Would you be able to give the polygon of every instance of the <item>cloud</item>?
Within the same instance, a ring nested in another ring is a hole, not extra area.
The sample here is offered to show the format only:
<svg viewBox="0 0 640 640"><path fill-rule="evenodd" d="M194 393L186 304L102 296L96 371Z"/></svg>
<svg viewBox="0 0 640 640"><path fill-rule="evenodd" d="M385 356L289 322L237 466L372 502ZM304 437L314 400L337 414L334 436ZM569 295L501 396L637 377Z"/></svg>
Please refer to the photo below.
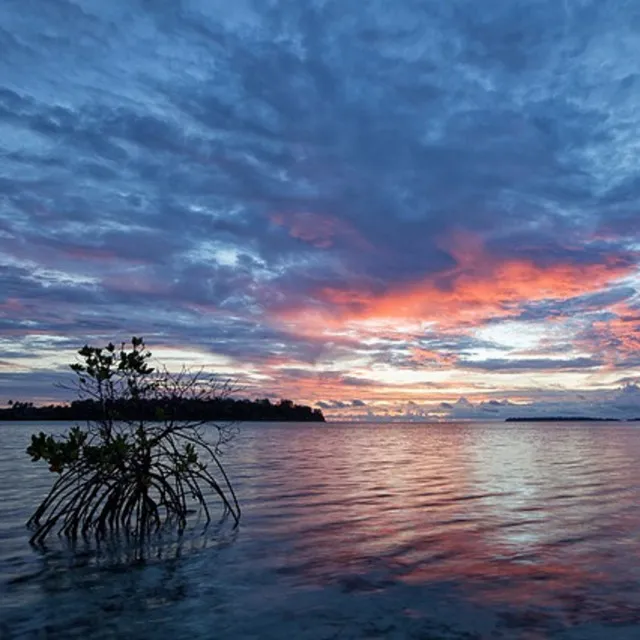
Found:
<svg viewBox="0 0 640 640"><path fill-rule="evenodd" d="M472 361L466 360L459 363L462 368L504 372L517 370L522 371L530 371L534 370L549 371L583 369L591 369L599 367L603 365L603 360L596 358L577 358L571 359L533 358L526 359L522 358L513 360L501 359L488 359L480 361Z"/></svg>
<svg viewBox="0 0 640 640"><path fill-rule="evenodd" d="M470 254L456 247L458 265L454 268L424 277L414 282L395 286L380 292L373 290L352 290L322 287L316 292L315 300L306 307L286 311L283 315L285 320L303 325L307 329L312 322L316 331L322 326L353 321L388 320L402 320L434 322L441 326L482 324L499 317L511 317L519 315L519 309L525 305L581 297L604 296L603 289L634 273L636 268L635 255L611 256L602 262L576 264L568 262L543 266L521 259L509 260L485 253L483 249L475 246Z"/></svg>
<svg viewBox="0 0 640 640"><path fill-rule="evenodd" d="M426 403L410 401L395 406L378 404L374 412L354 409L343 403L327 402L319 404L327 414L335 419L364 420L380 420L398 422L473 421L503 421L509 418L529 418L578 417L625 420L640 418L640 388L635 381L610 390L596 390L580 393L561 391L536 393L537 398L524 401L520 397L517 402L507 398L472 401L465 397L460 397L455 402Z"/></svg>
<svg viewBox="0 0 640 640"><path fill-rule="evenodd" d="M578 417L628 419L640 417L640 388L635 384L628 384L610 391L595 391L579 394L558 394L536 402L514 403L508 400L490 400L477 403L473 403L466 399L453 405L443 403L440 408L444 410L443 416L448 419L505 419L511 417Z"/></svg>
<svg viewBox="0 0 640 640"><path fill-rule="evenodd" d="M7 0L0 9L0 337L18 346L32 335L78 344L143 332L153 344L224 357L252 391L310 401L331 397L356 412L351 395L358 395L371 413L422 401L453 403L457 395L522 390L526 374L542 389L551 384L583 390L637 374L638 198L637 138L640 83L634 64L636 8L625 2L575 3L458 0L447 7L435 0L347 7L338 1L277 4L181 2L41 2L27 14L16 0ZM40 387L39 371L20 378L25 396Z"/></svg>

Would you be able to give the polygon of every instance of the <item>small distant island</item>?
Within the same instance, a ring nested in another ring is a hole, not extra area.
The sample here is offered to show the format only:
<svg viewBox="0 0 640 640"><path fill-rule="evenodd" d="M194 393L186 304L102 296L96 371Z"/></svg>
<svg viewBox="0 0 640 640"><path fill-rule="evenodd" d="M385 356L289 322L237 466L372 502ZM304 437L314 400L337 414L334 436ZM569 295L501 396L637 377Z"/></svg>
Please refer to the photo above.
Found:
<svg viewBox="0 0 640 640"><path fill-rule="evenodd" d="M579 416L550 416L548 417L534 416L528 417L510 417L506 418L505 422L578 422L576 421L585 422L618 422L621 420L617 418L603 418Z"/></svg>
<svg viewBox="0 0 640 640"><path fill-rule="evenodd" d="M322 411L284 399L274 403L267 399L248 400L222 397L211 400L191 400L178 399L160 402L150 400L136 403L121 402L109 408L111 415L115 415L124 420L163 420L167 419L182 420L229 421L326 422ZM89 399L74 401L68 404L37 406L29 402L10 402L8 408L0 408L0 421L76 421L99 420L104 416L104 411L98 402Z"/></svg>

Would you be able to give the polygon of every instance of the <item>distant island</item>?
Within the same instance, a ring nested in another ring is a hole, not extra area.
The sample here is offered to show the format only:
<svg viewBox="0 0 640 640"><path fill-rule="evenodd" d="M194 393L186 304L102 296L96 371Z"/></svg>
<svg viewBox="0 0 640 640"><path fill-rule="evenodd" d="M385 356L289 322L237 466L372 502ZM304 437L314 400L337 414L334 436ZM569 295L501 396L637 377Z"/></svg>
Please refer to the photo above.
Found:
<svg viewBox="0 0 640 640"><path fill-rule="evenodd" d="M572 422L576 421L587 422L619 422L621 419L613 418L602 418L579 416L557 416L547 417L532 416L528 417L510 417L506 418L505 422Z"/></svg>
<svg viewBox="0 0 640 640"><path fill-rule="evenodd" d="M298 404L286 399L273 403L268 399L248 400L224 397L206 401L177 399L166 401L121 402L108 407L109 415L124 420L164 420L168 419L183 420L230 421L259 421L326 422L321 410ZM37 406L29 402L10 402L8 408L0 408L0 421L76 421L99 420L105 416L105 409L95 400L78 400L69 404Z"/></svg>

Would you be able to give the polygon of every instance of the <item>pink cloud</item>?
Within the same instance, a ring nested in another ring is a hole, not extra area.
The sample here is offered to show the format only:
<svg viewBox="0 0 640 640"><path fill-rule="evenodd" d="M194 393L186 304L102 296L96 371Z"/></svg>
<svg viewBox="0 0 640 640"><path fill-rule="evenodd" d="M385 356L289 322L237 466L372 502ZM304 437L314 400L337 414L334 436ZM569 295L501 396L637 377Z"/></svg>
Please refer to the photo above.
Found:
<svg viewBox="0 0 640 640"><path fill-rule="evenodd" d="M308 212L301 212L289 214L277 213L271 215L270 219L273 224L284 227L288 231L290 236L318 248L330 248L340 241L362 248L370 248L369 244L351 225L335 217Z"/></svg>

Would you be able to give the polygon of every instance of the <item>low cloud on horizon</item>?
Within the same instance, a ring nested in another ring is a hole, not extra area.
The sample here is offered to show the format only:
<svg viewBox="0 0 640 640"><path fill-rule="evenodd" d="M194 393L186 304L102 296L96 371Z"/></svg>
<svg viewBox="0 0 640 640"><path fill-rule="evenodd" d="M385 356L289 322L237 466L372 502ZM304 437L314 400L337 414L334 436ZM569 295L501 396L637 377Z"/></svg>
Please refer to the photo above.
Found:
<svg viewBox="0 0 640 640"><path fill-rule="evenodd" d="M340 421L375 421L416 422L467 421L502 421L511 418L544 418L565 417L596 419L631 420L640 419L640 387L637 382L629 382L615 389L578 393L562 392L537 399L520 399L516 402L506 399L495 399L472 401L463 396L452 402L443 401L439 403L409 401L405 403L379 403L374 407L335 400L317 402L316 406L324 410L333 410L332 419Z"/></svg>

